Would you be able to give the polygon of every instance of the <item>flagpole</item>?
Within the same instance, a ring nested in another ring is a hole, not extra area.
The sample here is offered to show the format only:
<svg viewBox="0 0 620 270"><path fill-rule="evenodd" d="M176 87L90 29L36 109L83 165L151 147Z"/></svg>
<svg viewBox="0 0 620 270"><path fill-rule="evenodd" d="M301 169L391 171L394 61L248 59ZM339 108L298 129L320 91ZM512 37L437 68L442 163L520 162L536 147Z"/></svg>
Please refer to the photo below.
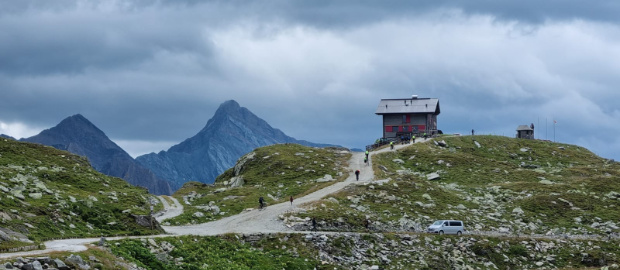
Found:
<svg viewBox="0 0 620 270"><path fill-rule="evenodd" d="M554 142L556 142L555 133L555 127L557 122L556 121L555 119L554 121L553 129L554 133Z"/></svg>

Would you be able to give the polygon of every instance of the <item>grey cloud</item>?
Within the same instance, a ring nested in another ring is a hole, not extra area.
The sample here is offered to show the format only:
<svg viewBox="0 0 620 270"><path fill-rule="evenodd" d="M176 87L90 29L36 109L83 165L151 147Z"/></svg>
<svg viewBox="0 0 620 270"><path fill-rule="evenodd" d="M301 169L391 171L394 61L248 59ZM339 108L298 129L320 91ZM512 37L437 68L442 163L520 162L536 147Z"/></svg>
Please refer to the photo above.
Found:
<svg viewBox="0 0 620 270"><path fill-rule="evenodd" d="M468 14L493 16L500 20L515 20L527 23L538 24L551 20L568 20L583 19L597 21L617 23L620 18L616 15L620 13L620 3L610 0L585 2L580 0L559 0L539 1L535 0L513 1L478 0L471 1L451 0L417 0L413 1L391 0L375 1L371 0L355 1L288 1L284 0L262 1L215 1L208 1L209 5L216 4L221 7L235 7L244 6L239 11L239 15L260 17L264 20L276 19L329 28L338 27L346 27L386 20L397 20L401 18L410 18L424 13L450 9L461 10ZM205 1L188 0L184 1L174 0L161 1L166 5L198 7L205 5Z"/></svg>
<svg viewBox="0 0 620 270"><path fill-rule="evenodd" d="M190 11L172 14L149 9L132 12L108 12L89 8L76 7L52 12L34 10L18 15L6 15L0 17L0 59L4 60L0 68L0 72L14 76L22 74L35 75L81 73L88 69L102 69L133 68L152 59L160 52L169 52L177 54L189 54L204 58L211 57L211 44L202 37L203 25L200 19L186 21L187 17L200 16Z"/></svg>
<svg viewBox="0 0 620 270"><path fill-rule="evenodd" d="M591 143L587 134L568 127L566 122L575 121L587 129L603 128L601 137L613 141L612 135L620 131L614 124L620 121L617 67L610 59L617 59L617 27L597 21L616 22L606 14L618 8L607 2L583 4L573 1L516 4L491 1L364 1L258 1L254 2L234 1L149 1L89 2L83 7L72 1L22 2L6 2L17 15L0 12L0 122L25 122L30 126L51 127L67 116L81 113L114 139L126 143L141 142L135 151L191 137L202 128L222 101L234 99L277 128L299 139L361 148L381 135L381 119L373 113L380 99L408 97L412 94L440 98L442 109L439 122L443 131L466 133L472 129L513 137L515 125L533 123L538 118L558 117L562 126L562 140L594 147L597 153L612 155L601 143ZM587 109L575 110L576 104L589 104ZM548 20L566 20L559 23Z"/></svg>

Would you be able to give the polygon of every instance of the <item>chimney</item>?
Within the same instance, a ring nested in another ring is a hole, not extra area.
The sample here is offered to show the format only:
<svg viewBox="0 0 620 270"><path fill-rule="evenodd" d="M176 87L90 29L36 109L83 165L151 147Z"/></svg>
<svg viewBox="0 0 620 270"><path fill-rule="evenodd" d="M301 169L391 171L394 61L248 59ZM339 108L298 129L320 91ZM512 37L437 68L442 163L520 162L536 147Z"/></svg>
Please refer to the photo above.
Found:
<svg viewBox="0 0 620 270"><path fill-rule="evenodd" d="M419 98L418 97L418 95L412 95L412 100L415 99Z"/></svg>

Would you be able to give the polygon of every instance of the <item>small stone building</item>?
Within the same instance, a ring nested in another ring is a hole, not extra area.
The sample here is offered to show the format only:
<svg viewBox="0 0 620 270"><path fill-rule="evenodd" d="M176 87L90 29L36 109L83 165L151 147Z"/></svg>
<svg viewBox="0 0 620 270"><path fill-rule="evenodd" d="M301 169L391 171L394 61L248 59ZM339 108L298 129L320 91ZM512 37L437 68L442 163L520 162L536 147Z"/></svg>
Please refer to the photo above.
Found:
<svg viewBox="0 0 620 270"><path fill-rule="evenodd" d="M534 132L533 125L530 126L526 125L519 125L516 131L517 131L516 138L530 139L534 139Z"/></svg>
<svg viewBox="0 0 620 270"><path fill-rule="evenodd" d="M382 126L384 138L395 138L404 135L409 135L413 134L417 136L425 133L432 136L438 132L437 125L437 117L440 113L440 107L438 98L418 98L416 94L410 98L398 99L381 99L375 114L383 116L383 122Z"/></svg>

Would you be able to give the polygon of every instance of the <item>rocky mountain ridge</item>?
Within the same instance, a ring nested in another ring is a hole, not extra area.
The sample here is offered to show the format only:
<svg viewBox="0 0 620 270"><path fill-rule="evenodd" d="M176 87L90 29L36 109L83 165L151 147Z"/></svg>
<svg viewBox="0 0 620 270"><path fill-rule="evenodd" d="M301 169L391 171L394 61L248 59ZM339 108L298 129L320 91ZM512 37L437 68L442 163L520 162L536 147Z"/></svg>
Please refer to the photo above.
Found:
<svg viewBox="0 0 620 270"><path fill-rule="evenodd" d="M259 147L282 143L295 143L308 146L319 147L331 146L326 144L318 144L296 139L286 135L281 131L272 127L265 121L254 114L246 108L242 107L234 100L230 100L221 104L216 112L203 129L194 136L172 147L168 150L140 156L136 158L138 162L152 171L158 176L169 181L173 190L179 189L185 182L194 181L205 183L213 183L216 177L228 169L234 166L237 159Z"/></svg>
<svg viewBox="0 0 620 270"><path fill-rule="evenodd" d="M131 156L107 137L103 131L102 131L80 114L76 114L61 121L57 126L43 131L37 135L28 138L20 139L23 141L41 144L51 146L57 149L68 151L75 154L87 157L92 166L98 171L104 174L121 178L134 185L145 187L153 194L171 194L172 191L168 183L162 179L157 177L149 170L135 161Z"/></svg>

